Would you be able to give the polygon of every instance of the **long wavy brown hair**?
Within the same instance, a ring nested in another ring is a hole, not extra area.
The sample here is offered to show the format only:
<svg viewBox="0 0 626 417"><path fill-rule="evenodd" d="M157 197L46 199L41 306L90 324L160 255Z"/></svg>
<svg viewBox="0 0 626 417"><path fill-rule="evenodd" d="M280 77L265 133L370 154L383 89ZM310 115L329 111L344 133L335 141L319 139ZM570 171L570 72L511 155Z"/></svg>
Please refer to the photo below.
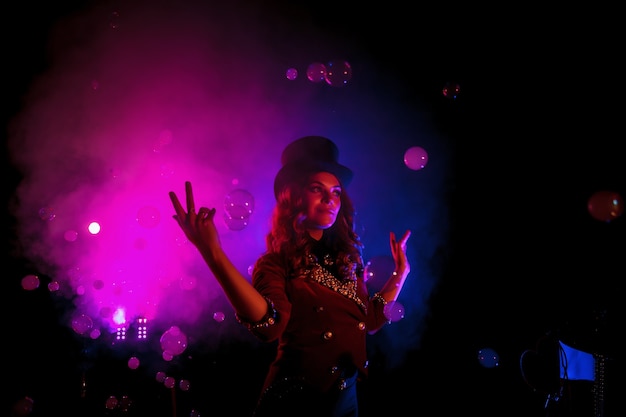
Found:
<svg viewBox="0 0 626 417"><path fill-rule="evenodd" d="M270 231L266 236L267 252L279 254L289 261L294 272L304 269L309 262L308 257L311 252L311 240L304 224L306 209L303 196L308 177L304 177L292 180L278 193L277 202L273 210ZM337 256L336 263L342 278L349 278L363 272L363 262L362 257L363 245L358 235L355 231L355 217L356 213L353 202L344 188L341 194L341 206L334 224L324 231L324 239Z"/></svg>

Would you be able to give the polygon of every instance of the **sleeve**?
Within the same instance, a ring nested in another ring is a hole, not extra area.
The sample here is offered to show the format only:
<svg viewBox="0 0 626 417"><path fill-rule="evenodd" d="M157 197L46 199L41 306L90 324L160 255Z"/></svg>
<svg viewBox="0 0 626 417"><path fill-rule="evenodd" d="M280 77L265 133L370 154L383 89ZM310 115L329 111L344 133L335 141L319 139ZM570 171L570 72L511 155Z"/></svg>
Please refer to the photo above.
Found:
<svg viewBox="0 0 626 417"><path fill-rule="evenodd" d="M368 330L368 333L373 334L379 330L386 324L390 322L385 313L385 308L387 304L386 300L377 292L368 298L367 311L366 326ZM363 285L367 293L367 289L365 286L365 282Z"/></svg>
<svg viewBox="0 0 626 417"><path fill-rule="evenodd" d="M288 276L288 268L286 262L276 255L267 254L258 259L254 267L252 278L252 284L267 301L268 305L267 313L260 321L252 323L243 318L238 316L237 320L247 328L261 341L270 342L278 339L285 329L288 323L291 312L291 303L287 297L286 288Z"/></svg>

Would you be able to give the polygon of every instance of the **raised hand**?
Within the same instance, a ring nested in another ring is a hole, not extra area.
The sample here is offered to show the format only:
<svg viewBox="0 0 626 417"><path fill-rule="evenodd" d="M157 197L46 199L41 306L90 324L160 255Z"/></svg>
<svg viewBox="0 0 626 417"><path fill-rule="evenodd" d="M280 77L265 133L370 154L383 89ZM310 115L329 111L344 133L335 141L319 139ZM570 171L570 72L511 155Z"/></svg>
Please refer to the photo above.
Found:
<svg viewBox="0 0 626 417"><path fill-rule="evenodd" d="M406 256L407 242L411 234L411 230L407 230L403 235L401 239L397 240L394 232L390 232L390 245L392 254L395 264L395 272L402 277L406 277L410 271L410 265Z"/></svg>
<svg viewBox="0 0 626 417"><path fill-rule="evenodd" d="M214 217L216 212L216 208L201 207L196 214L192 185L188 180L185 184L187 212L185 211L177 196L174 192L169 192L169 196L171 200L176 214L173 217L177 222L183 231L188 240L198 248L202 253L205 250L220 246L219 236L214 221Z"/></svg>

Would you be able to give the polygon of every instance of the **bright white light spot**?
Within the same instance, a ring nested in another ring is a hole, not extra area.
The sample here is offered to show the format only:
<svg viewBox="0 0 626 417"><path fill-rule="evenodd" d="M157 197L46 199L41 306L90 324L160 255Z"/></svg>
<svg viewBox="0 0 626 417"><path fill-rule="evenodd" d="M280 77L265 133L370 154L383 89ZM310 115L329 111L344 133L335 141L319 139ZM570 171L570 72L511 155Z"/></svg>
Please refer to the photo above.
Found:
<svg viewBox="0 0 626 417"><path fill-rule="evenodd" d="M116 310L113 315L113 319L116 324L120 325L125 323L126 322L125 311L121 308L116 309Z"/></svg>
<svg viewBox="0 0 626 417"><path fill-rule="evenodd" d="M99 233L101 229L99 223L95 222L91 222L88 227L89 232L92 234L97 234Z"/></svg>

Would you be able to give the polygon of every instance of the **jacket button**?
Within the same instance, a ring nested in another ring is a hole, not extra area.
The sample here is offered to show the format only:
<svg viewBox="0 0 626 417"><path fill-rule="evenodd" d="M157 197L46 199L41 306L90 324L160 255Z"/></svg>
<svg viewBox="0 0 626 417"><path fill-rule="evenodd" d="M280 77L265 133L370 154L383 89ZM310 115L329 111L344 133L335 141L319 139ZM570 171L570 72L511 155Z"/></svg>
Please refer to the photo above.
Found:
<svg viewBox="0 0 626 417"><path fill-rule="evenodd" d="M366 327L365 323L363 322L359 322L358 325L359 330L364 330Z"/></svg>
<svg viewBox="0 0 626 417"><path fill-rule="evenodd" d="M323 338L326 340L330 340L333 336L333 333L331 331L327 331L323 334Z"/></svg>

